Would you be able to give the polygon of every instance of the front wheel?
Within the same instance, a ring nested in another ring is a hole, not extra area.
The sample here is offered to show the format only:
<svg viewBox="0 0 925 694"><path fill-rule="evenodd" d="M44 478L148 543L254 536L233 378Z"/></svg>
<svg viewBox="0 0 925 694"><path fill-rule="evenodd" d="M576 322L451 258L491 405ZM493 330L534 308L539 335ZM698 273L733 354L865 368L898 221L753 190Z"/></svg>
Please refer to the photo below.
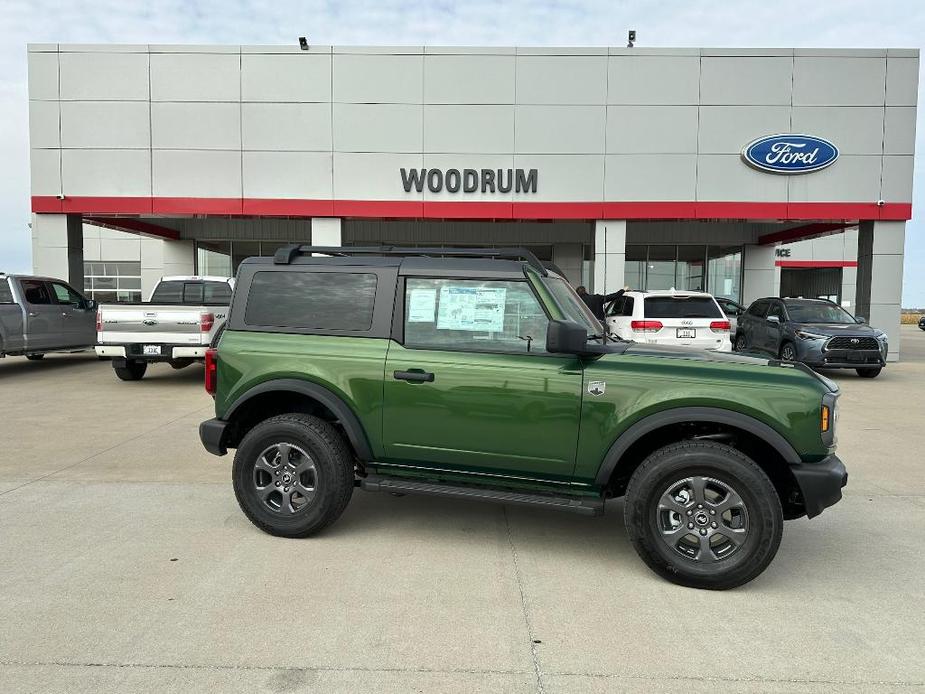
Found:
<svg viewBox="0 0 925 694"><path fill-rule="evenodd" d="M27 354L26 356L27 360L34 361L38 361L44 359L45 355L40 353L41 354Z"/></svg>
<svg viewBox="0 0 925 694"><path fill-rule="evenodd" d="M144 376L147 367L147 363L142 361L126 361L124 366L116 366L114 361L114 372L120 380L127 381L135 381L139 380Z"/></svg>
<svg viewBox="0 0 925 694"><path fill-rule="evenodd" d="M342 436L330 423L310 415L293 413L273 417L257 425L246 434L235 455L233 466L233 484L236 497L242 510L252 523L269 534L287 537L305 537L315 533L332 523L342 514L351 497L354 484L353 457Z"/></svg>
<svg viewBox="0 0 925 694"><path fill-rule="evenodd" d="M626 492L625 519L628 535L638 554L653 571L671 582L690 587L718 590L733 588L749 582L763 572L775 556L782 536L783 518L781 504L773 484L757 464L738 450L719 443L703 441L686 441L666 446L649 455L632 475Z"/></svg>
<svg viewBox="0 0 925 694"><path fill-rule="evenodd" d="M862 378L876 378L881 372L883 368L874 368L872 369L856 369L858 376Z"/></svg>

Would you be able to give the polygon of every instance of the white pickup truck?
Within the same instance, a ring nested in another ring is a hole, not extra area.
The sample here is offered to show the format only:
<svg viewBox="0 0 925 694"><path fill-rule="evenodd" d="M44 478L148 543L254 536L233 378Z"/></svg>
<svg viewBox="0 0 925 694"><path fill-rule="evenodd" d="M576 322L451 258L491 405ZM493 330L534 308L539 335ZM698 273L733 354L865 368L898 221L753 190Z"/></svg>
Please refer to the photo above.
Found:
<svg viewBox="0 0 925 694"><path fill-rule="evenodd" d="M148 302L105 304L98 306L96 323L97 337L96 353L99 357L110 358L116 375L123 380L139 380L144 376L149 362L166 362L177 370L203 358L214 335L225 323L234 285L234 278L210 276L167 276L162 278L152 293Z"/></svg>

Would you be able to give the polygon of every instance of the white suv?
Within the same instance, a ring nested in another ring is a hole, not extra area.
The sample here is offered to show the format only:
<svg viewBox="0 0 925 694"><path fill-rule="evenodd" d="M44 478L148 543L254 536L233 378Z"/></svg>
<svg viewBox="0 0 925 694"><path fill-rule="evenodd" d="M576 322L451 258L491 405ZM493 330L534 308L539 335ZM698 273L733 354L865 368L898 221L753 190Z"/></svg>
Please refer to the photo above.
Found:
<svg viewBox="0 0 925 694"><path fill-rule="evenodd" d="M606 312L606 321L609 331L623 339L644 343L674 345L725 352L731 352L730 323L713 296L708 293L670 290L645 292L639 291L628 291L609 305Z"/></svg>

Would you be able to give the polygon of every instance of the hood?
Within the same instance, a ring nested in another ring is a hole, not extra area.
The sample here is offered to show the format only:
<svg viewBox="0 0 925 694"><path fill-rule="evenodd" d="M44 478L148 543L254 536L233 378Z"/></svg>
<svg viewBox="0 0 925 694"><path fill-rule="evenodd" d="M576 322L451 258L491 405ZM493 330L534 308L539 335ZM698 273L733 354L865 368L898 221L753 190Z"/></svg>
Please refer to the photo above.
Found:
<svg viewBox="0 0 925 694"><path fill-rule="evenodd" d="M804 330L807 332L828 336L859 336L864 337L869 336L873 337L882 332L866 324L820 323L804 323L792 321L787 324L795 330Z"/></svg>
<svg viewBox="0 0 925 694"><path fill-rule="evenodd" d="M664 345L631 342L624 352L626 354L640 356L647 356L727 363L751 365L767 365L770 361L766 358L752 357L737 353L727 353Z"/></svg>

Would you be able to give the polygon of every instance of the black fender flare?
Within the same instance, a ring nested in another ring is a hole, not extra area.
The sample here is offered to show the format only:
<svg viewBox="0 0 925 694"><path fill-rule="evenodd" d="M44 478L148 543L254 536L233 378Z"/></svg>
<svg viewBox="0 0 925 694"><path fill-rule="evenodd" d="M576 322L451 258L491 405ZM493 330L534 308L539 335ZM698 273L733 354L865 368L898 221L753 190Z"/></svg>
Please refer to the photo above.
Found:
<svg viewBox="0 0 925 694"><path fill-rule="evenodd" d="M352 409L341 397L324 386L313 382L297 379L275 379L258 384L249 390L232 403L222 418L226 421L231 421L236 411L256 396L271 392L284 392L301 394L319 402L334 414L346 433L349 441L360 460L365 462L373 460L371 448L364 429L359 419Z"/></svg>
<svg viewBox="0 0 925 694"><path fill-rule="evenodd" d="M606 454L595 481L597 485L603 486L608 483L621 458L632 445L645 435L663 426L685 422L699 422L725 424L736 427L756 436L774 449L789 464L798 464L802 462L794 447L779 433L768 425L748 415L735 411L709 407L680 407L664 410L647 416L632 425L615 440Z"/></svg>

